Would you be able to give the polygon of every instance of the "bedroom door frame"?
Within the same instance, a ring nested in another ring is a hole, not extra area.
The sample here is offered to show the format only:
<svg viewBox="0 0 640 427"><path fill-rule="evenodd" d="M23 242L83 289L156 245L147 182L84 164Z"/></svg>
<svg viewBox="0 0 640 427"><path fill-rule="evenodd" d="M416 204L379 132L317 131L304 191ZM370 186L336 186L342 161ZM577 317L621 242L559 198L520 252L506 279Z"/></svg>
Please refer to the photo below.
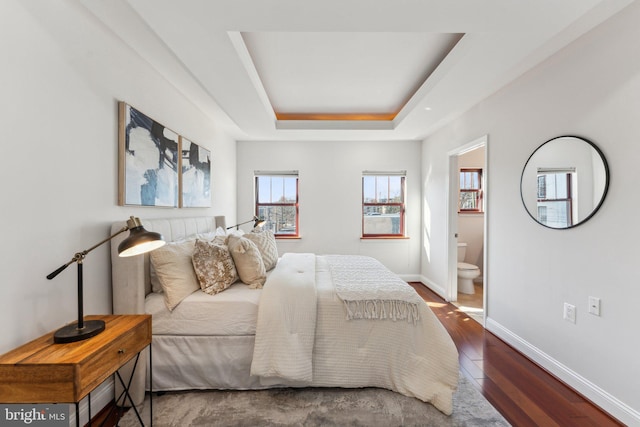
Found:
<svg viewBox="0 0 640 427"><path fill-rule="evenodd" d="M488 313L487 298L489 289L488 272L488 219L488 201L486 196L489 192L488 166L489 142L488 134L447 152L449 157L447 215L447 265L448 277L446 295L447 301L457 301L457 254L458 232L458 189L459 185L458 158L461 154L484 147L485 151L483 170L483 204L484 210L483 233L483 252L484 250L482 273L484 290L483 295L483 327Z"/></svg>

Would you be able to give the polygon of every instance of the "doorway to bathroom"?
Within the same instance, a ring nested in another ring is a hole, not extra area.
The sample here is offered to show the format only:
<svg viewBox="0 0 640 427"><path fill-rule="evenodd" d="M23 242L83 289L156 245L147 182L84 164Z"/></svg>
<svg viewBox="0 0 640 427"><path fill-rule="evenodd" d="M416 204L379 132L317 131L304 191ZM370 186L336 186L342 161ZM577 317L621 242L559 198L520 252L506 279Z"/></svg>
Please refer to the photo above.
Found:
<svg viewBox="0 0 640 427"><path fill-rule="evenodd" d="M485 136L449 152L449 246L448 250L449 260L449 300L461 310L484 326L487 296L486 248L487 244L486 231L487 195L487 137Z"/></svg>

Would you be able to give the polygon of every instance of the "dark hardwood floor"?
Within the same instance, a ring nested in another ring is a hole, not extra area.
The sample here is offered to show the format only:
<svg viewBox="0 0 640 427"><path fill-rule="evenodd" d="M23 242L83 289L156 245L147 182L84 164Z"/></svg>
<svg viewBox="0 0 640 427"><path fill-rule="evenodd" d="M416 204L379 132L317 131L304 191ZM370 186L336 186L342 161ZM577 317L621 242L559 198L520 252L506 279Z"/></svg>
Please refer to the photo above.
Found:
<svg viewBox="0 0 640 427"><path fill-rule="evenodd" d="M83 426L86 427L93 426L108 427L114 427L118 425L118 421L124 414L128 409L115 406L115 400L113 400L93 417L90 424L88 423Z"/></svg>
<svg viewBox="0 0 640 427"><path fill-rule="evenodd" d="M559 426L563 427L574 426L619 426L623 425L576 392L491 333L487 331L478 323L420 283L411 283L449 332L458 349L461 372L476 386L490 403L514 426Z"/></svg>

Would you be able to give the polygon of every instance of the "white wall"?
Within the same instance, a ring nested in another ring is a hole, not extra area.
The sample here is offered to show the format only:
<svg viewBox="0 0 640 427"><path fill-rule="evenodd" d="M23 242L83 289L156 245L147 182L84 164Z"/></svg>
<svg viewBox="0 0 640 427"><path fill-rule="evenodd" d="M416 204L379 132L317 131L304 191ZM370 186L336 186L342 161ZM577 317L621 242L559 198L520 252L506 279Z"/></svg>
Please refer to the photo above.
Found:
<svg viewBox="0 0 640 427"><path fill-rule="evenodd" d="M640 154L640 57L634 48L640 38L640 2L635 2L629 7L424 141L423 150L423 180L425 213L425 234L429 236L422 261L422 274L430 281L445 287L447 267L444 257L446 248L444 198L448 151L486 134L489 140L488 175L490 183L488 220L488 328L519 348L628 424L640 426L640 381L636 381L640 368L637 309L640 293L636 271L640 230L633 216L640 208L640 201L633 197L640 175L637 165ZM527 159L537 146L553 137L568 134L583 136L600 147L609 163L611 174L609 193L599 212L586 223L570 230L550 230L536 223L527 215L520 199L519 187L521 171ZM562 319L564 301L577 306L577 320L574 325ZM602 314L599 318L587 313L589 295L602 299Z"/></svg>
<svg viewBox="0 0 640 427"><path fill-rule="evenodd" d="M4 161L0 171L2 218L0 230L4 243L1 248L0 291L2 333L0 337L0 352L5 352L77 318L76 301L76 267L72 266L50 282L44 276L71 259L74 253L87 248L108 236L111 223L134 215L143 218L176 216L221 215L235 216L235 142L220 131L211 118L205 115L114 35L110 33L75 1L38 1L2 0L0 4L0 50L4 57L0 73L3 88L0 103L3 133ZM117 129L117 100L124 100L159 122L212 151L213 161L212 181L213 207L209 209L170 209L117 207L118 170ZM88 255L84 264L85 314L111 313L110 265L108 245L103 245Z"/></svg>
<svg viewBox="0 0 640 427"><path fill-rule="evenodd" d="M253 176L255 170L299 170L300 240L278 240L278 252L300 252L358 254L373 256L392 270L408 280L415 280L419 271L420 175L421 143L417 141L397 142L309 142L250 142L238 142L238 221L251 218L254 212ZM362 196L362 173L366 170L389 171L407 170L406 224L408 239L396 240L387 239L361 240Z"/></svg>

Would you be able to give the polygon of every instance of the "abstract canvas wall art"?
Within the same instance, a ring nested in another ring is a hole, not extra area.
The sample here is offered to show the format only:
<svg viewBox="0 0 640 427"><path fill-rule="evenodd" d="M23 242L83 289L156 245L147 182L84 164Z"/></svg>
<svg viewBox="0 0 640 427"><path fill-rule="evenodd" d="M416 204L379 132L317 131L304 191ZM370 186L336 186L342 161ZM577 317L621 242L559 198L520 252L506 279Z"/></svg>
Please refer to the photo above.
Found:
<svg viewBox="0 0 640 427"><path fill-rule="evenodd" d="M125 103L119 102L119 205L128 205L167 207L178 207L179 197L179 170L178 166L179 140L179 135Z"/></svg>
<svg viewBox="0 0 640 427"><path fill-rule="evenodd" d="M210 151L197 144L181 136L180 140L181 144L181 201L180 206L189 208L194 207L211 207L210 179L211 169L211 155Z"/></svg>

